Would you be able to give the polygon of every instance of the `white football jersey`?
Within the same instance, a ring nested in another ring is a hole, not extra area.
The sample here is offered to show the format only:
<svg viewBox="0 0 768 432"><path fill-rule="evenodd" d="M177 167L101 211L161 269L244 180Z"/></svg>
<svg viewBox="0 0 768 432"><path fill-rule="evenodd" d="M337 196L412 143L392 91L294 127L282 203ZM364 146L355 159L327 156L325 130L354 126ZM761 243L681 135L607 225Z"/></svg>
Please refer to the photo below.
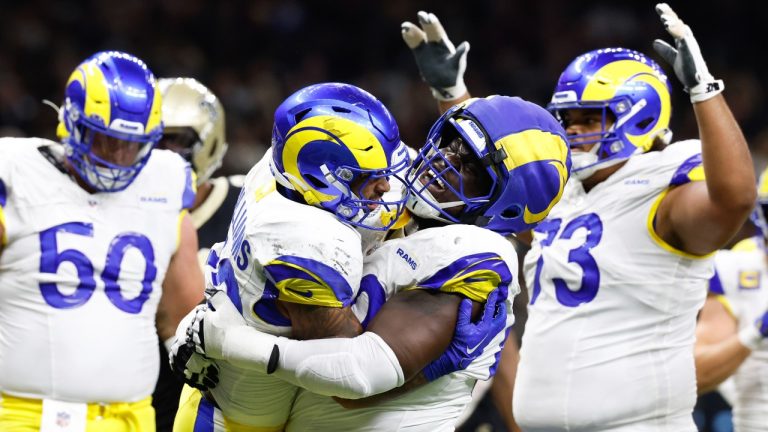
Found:
<svg viewBox="0 0 768 432"><path fill-rule="evenodd" d="M752 239L743 240L731 250L721 250L715 256L716 273L710 284L710 292L724 297L729 310L737 320L740 329L750 326L768 310L768 263L762 239ZM748 357L732 377L734 391L732 401L734 426L737 431L765 431L768 427L768 344L763 344Z"/></svg>
<svg viewBox="0 0 768 432"><path fill-rule="evenodd" d="M695 431L691 415L696 396L693 350L696 315L705 299L707 281L713 272L711 258L688 255L665 243L654 231L656 209L670 187L703 179L699 141L685 141L671 145L664 150L635 156L607 179L586 193L578 181L569 181L563 198L535 230L533 244L525 259L524 268L530 297L529 316L526 326L514 393L514 411L517 422L527 431Z"/></svg>
<svg viewBox="0 0 768 432"><path fill-rule="evenodd" d="M499 286L507 286L507 329L513 324L512 299L520 291L516 276L517 256L511 243L496 233L475 226L454 225L423 230L402 239L389 240L365 259L364 272L355 312L365 325L386 300L403 289L427 289L460 294L483 303L491 291ZM402 430L431 432L454 430L456 421L470 400L473 387L478 379L488 379L507 331L500 331L481 355L464 370L452 373L391 400L379 403L376 407L350 410L342 407L329 398L300 389L293 407L287 431L326 431L330 430L361 431Z"/></svg>
<svg viewBox="0 0 768 432"><path fill-rule="evenodd" d="M268 170L269 153L249 172L233 215L226 242L213 245L205 269L207 283L224 289L251 326L267 333L291 337L291 322L277 310L277 300L316 306L349 307L357 294L362 271L363 260L359 235L355 229L343 223L330 212L285 198L275 190L275 182ZM225 416L241 424L264 427L278 427L286 422L297 387L271 376L239 368L225 361L218 361L220 382L211 392Z"/></svg>
<svg viewBox="0 0 768 432"><path fill-rule="evenodd" d="M41 139L0 139L0 216L6 231L5 246L0 255L0 347L0 388L6 393L21 397L40 399L47 398L77 402L130 402L144 399L152 393L159 371L155 317L164 278L170 259L178 247L180 213L194 201L194 187L189 166L176 153L154 149L145 167L124 191L109 193L87 193L47 158L62 157L63 149L60 144Z"/></svg>

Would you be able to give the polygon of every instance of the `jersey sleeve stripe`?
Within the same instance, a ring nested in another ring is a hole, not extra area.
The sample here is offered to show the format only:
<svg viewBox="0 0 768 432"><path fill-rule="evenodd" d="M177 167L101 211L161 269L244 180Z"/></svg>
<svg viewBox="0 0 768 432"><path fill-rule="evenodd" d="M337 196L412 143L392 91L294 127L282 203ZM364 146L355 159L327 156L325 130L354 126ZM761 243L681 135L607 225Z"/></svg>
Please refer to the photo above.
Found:
<svg viewBox="0 0 768 432"><path fill-rule="evenodd" d="M690 259L706 259L714 255L716 251L705 255L695 255L676 248L662 239L655 230L655 219L659 206L663 199L670 190L666 189L657 197L649 212L647 220L647 229L652 239L662 248L673 254Z"/></svg>
<svg viewBox="0 0 768 432"><path fill-rule="evenodd" d="M267 275L275 285L279 293L279 299L290 302L312 305L332 307L345 307L351 304L353 297L353 290L344 277L337 271L331 267L316 260L292 256L279 256L263 267Z"/></svg>
<svg viewBox="0 0 768 432"><path fill-rule="evenodd" d="M4 207L6 205L7 197L7 192L5 184L1 178L0 180L0 208Z"/></svg>
<svg viewBox="0 0 768 432"><path fill-rule="evenodd" d="M187 209L183 209L179 214L177 221L176 238L175 249L173 250L177 251L180 245L182 234L182 223L184 218L188 213Z"/></svg>
<svg viewBox="0 0 768 432"><path fill-rule="evenodd" d="M185 168L185 183L184 190L182 194L182 209L191 209L194 204L196 193L196 183L197 177L189 164L187 164Z"/></svg>
<svg viewBox="0 0 768 432"><path fill-rule="evenodd" d="M500 296L506 297L508 287L512 280L512 274L506 263L499 255L492 253L480 253L463 257L436 272L434 275L419 283L415 288L438 290L444 292L461 294L474 301L484 302L492 291L498 287L502 289Z"/></svg>
<svg viewBox="0 0 768 432"><path fill-rule="evenodd" d="M716 295L714 299L723 305L723 306L730 315L737 320L739 319L736 315L732 305L725 295Z"/></svg>
<svg viewBox="0 0 768 432"><path fill-rule="evenodd" d="M715 273L709 281L709 292L718 295L725 295L725 293L721 280L717 271L715 269Z"/></svg>
<svg viewBox="0 0 768 432"><path fill-rule="evenodd" d="M730 250L734 251L753 252L759 249L761 241L763 240L758 237L751 237L740 241L734 245Z"/></svg>
<svg viewBox="0 0 768 432"><path fill-rule="evenodd" d="M4 227L3 228L3 231L2 236L0 239L0 248L8 243L7 242L7 232L6 221L3 209L3 207L0 207L0 226Z"/></svg>
<svg viewBox="0 0 768 432"><path fill-rule="evenodd" d="M4 213L4 208L6 204L7 200L7 190L4 182L0 178L0 224L3 228L3 234L0 238L0 247L1 247L7 244L7 232L6 219Z"/></svg>
<svg viewBox="0 0 768 432"><path fill-rule="evenodd" d="M689 158L680 165L670 181L670 186L676 186L696 181L703 181L705 178L701 153L697 153Z"/></svg>

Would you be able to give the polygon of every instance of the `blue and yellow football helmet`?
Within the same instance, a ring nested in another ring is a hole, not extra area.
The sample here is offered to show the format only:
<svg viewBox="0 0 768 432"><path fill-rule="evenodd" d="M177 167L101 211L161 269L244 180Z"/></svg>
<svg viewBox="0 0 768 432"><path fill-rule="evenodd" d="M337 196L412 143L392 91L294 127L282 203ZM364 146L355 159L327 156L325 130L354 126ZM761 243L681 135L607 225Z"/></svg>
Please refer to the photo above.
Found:
<svg viewBox="0 0 768 432"><path fill-rule="evenodd" d="M57 132L66 149L67 158L82 180L97 191L114 192L122 190L129 186L145 165L152 148L162 135L161 110L161 96L154 77L143 61L129 54L115 51L98 52L80 64L71 75L65 88L65 99L60 111L60 121ZM127 166L113 163L95 154L92 147L97 134L138 145L138 153L133 163Z"/></svg>
<svg viewBox="0 0 768 432"><path fill-rule="evenodd" d="M544 219L561 197L569 175L571 164L569 149L564 129L545 109L516 97L493 96L480 99L472 99L453 107L441 116L430 130L426 143L420 151L407 175L407 184L411 192L407 207L417 216L449 223L461 223L481 226L502 234L516 233L531 229ZM481 196L469 197L464 190L466 185L461 173L442 151L457 134L470 148L492 180L490 190ZM438 202L427 189L437 181L441 188L449 188L459 200L448 203ZM446 209L462 206L459 216L450 214ZM458 179L458 188L451 185L449 179Z"/></svg>
<svg viewBox="0 0 768 432"><path fill-rule="evenodd" d="M399 130L393 116L382 103L369 93L353 85L338 83L322 83L303 88L287 98L276 110L272 138L273 156L270 167L279 187L280 193L291 199L328 210L346 223L367 229L386 230L394 224L404 209L406 197L401 194L368 200L361 193L368 183L383 178L404 180L397 175L408 167L409 161L406 146L400 141Z"/></svg>
<svg viewBox="0 0 768 432"><path fill-rule="evenodd" d="M589 170L589 172L612 165L628 158L634 154L649 151L657 137L668 143L671 138L671 133L668 128L671 115L670 90L669 80L657 63L639 52L623 48L605 48L585 53L577 57L561 74L548 108L559 120L563 120L562 111L574 109L601 109L603 114L601 132L568 136L574 141L570 146L579 146L598 143L589 151L594 156L581 162L574 161L574 175L579 177L579 172ZM612 127L606 127L609 113L615 119Z"/></svg>

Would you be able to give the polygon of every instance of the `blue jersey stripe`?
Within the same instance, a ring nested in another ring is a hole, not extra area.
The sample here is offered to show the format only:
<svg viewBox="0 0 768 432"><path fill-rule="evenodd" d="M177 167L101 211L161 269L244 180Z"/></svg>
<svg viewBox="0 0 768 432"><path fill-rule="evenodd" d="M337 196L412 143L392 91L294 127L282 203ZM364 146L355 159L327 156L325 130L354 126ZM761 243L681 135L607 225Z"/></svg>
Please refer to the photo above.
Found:
<svg viewBox="0 0 768 432"><path fill-rule="evenodd" d="M716 270L709 282L709 291L714 294L721 295L725 295L724 289L718 274Z"/></svg>
<svg viewBox="0 0 768 432"><path fill-rule="evenodd" d="M329 287L336 299L342 303L343 307L348 306L352 301L353 290L344 277L337 271L328 265L312 259L293 256L281 256L276 258L269 264L264 267L265 270L277 286L283 281L290 279L297 279L309 281L319 285Z"/></svg>
<svg viewBox="0 0 768 432"><path fill-rule="evenodd" d="M182 209L191 209L194 203L196 194L195 185L193 181L193 178L191 166L187 163L185 171L185 186L184 191L182 197Z"/></svg>
<svg viewBox="0 0 768 432"><path fill-rule="evenodd" d="M702 157L701 153L697 153L689 158L680 165L670 181L670 186L676 186L691 182L689 175L692 170L702 165Z"/></svg>
<svg viewBox="0 0 768 432"><path fill-rule="evenodd" d="M463 284L467 285L476 282L474 278L467 275L476 274L480 274L484 279L489 274L494 274L498 276L498 284L495 288L499 287L502 291L499 294L500 298L506 297L509 284L513 281L513 276L506 263L500 256L494 253L480 253L462 257L436 272L434 275L419 283L418 288L440 290L448 283L457 280L461 280ZM490 291L483 293L463 293L472 295L489 294Z"/></svg>
<svg viewBox="0 0 768 432"><path fill-rule="evenodd" d="M4 207L6 203L7 199L7 192L6 187L4 182L0 178L0 207Z"/></svg>

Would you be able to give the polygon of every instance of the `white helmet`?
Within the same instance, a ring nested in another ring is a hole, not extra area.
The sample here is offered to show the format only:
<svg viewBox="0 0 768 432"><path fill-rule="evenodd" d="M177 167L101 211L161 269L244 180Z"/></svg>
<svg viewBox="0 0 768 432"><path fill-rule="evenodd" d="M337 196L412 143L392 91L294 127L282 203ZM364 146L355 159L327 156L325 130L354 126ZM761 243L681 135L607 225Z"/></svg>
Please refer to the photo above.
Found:
<svg viewBox="0 0 768 432"><path fill-rule="evenodd" d="M159 80L159 87L163 96L162 113L162 120L165 126L163 138L157 147L173 150L190 162L197 176L197 184L203 184L221 165L228 146L225 136L225 115L223 106L213 92L193 78L164 78Z"/></svg>

